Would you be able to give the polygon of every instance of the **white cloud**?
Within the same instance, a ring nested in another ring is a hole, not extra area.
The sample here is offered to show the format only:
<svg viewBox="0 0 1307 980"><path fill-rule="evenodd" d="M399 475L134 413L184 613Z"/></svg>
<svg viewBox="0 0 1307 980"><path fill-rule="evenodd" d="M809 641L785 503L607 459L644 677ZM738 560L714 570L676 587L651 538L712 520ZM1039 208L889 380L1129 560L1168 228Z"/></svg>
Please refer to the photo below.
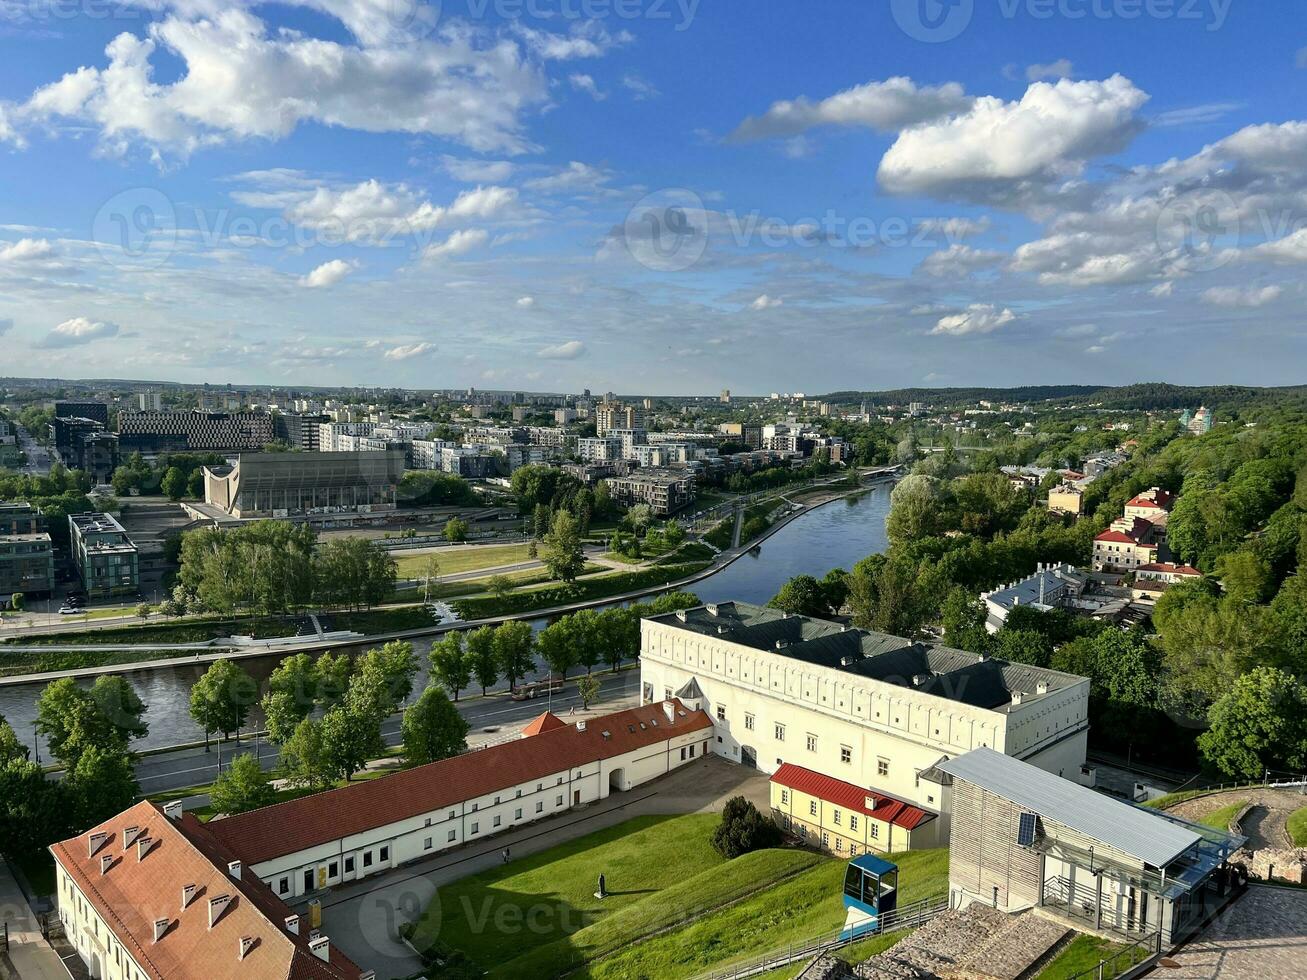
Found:
<svg viewBox="0 0 1307 980"><path fill-rule="evenodd" d="M436 243L429 246L424 250L424 256L429 259L438 259L459 256L482 246L489 240L489 234L483 229L462 229L452 233L444 242Z"/></svg>
<svg viewBox="0 0 1307 980"><path fill-rule="evenodd" d="M423 355L435 349L435 345L427 341L413 344L397 346L384 351L384 359L395 361L402 361Z"/></svg>
<svg viewBox="0 0 1307 980"><path fill-rule="evenodd" d="M1001 309L991 304L972 304L966 311L941 318L930 332L939 335L961 336L972 334L988 334L1014 321L1017 316L1008 308Z"/></svg>
<svg viewBox="0 0 1307 980"><path fill-rule="evenodd" d="M1025 72L1026 80L1030 82L1034 82L1051 79L1063 79L1070 78L1073 73L1073 63L1068 59L1062 58L1047 64L1033 64L1027 67Z"/></svg>
<svg viewBox="0 0 1307 980"><path fill-rule="evenodd" d="M1079 233L1057 234L1025 244L1017 249L1011 261L1012 271L1037 274L1041 283L1050 286L1084 287L1145 281L1156 276L1161 258L1155 245L1143 245L1134 250L1120 251L1121 243L1109 236Z"/></svg>
<svg viewBox="0 0 1307 980"><path fill-rule="evenodd" d="M573 360L582 356L586 350L585 344L579 340L573 340L556 345L544 347L537 352L537 356L543 359L556 360Z"/></svg>
<svg viewBox="0 0 1307 980"><path fill-rule="evenodd" d="M1168 281L1159 284L1153 287L1149 291L1150 295L1159 298L1167 298L1173 295L1174 291L1174 282Z"/></svg>
<svg viewBox="0 0 1307 980"><path fill-rule="evenodd" d="M573 89L588 94L596 101L603 101L607 96L600 90L592 76L582 73L574 73L569 76L569 82Z"/></svg>
<svg viewBox="0 0 1307 980"><path fill-rule="evenodd" d="M1307 264L1307 228L1302 228L1289 235L1256 247L1251 250L1254 256L1283 264Z"/></svg>
<svg viewBox="0 0 1307 980"><path fill-rule="evenodd" d="M978 98L967 113L904 130L882 159L877 175L884 189L896 194L925 194L982 199L1010 193L1026 181L1044 182L1078 175L1086 160L1122 149L1141 126L1136 114L1149 97L1124 77L1117 75L1103 81L1060 81L1055 84L1041 82L1031 85L1018 103L991 97Z"/></svg>
<svg viewBox="0 0 1307 980"><path fill-rule="evenodd" d="M1259 308L1278 300L1283 293L1283 288L1274 284L1263 287L1214 287L1203 292L1203 299L1210 304L1226 308Z"/></svg>
<svg viewBox="0 0 1307 980"><path fill-rule="evenodd" d="M965 277L983 269L992 267L1001 262L1004 256L1000 252L973 248L965 244L957 243L946 249L932 253L921 262L919 268L923 273L938 277Z"/></svg>
<svg viewBox="0 0 1307 980"><path fill-rule="evenodd" d="M643 101L657 98L661 93L654 85L635 73L626 73L621 80L621 85L629 92L636 101Z"/></svg>
<svg viewBox="0 0 1307 980"><path fill-rule="evenodd" d="M757 311L765 310L783 306L784 302L783 298L777 297L772 297L766 294L761 294L750 303L750 308Z"/></svg>
<svg viewBox="0 0 1307 980"><path fill-rule="evenodd" d="M47 239L38 239L24 238L12 243L0 242L0 264L12 264L43 263L53 258L55 254L55 247Z"/></svg>
<svg viewBox="0 0 1307 980"><path fill-rule="evenodd" d="M206 145L254 137L279 140L306 121L370 132L406 132L452 139L479 151L525 152L533 147L521 136L521 113L546 99L547 81L539 68L523 58L521 48L512 41L468 30L452 30L403 45L379 44L367 36L357 46L313 37L294 31L271 31L248 10L226 6L193 18L177 10L151 25L145 38L122 32L106 46L107 64L102 68L85 66L38 90L10 115L36 123L61 118L98 127L104 147L119 153L140 141L157 155L168 152L186 155ZM181 62L176 81L160 83L154 77L156 60Z"/></svg>
<svg viewBox="0 0 1307 980"><path fill-rule="evenodd" d="M510 161L469 159L445 155L441 159L442 165L448 174L457 180L468 183L501 183L510 179L516 168Z"/></svg>
<svg viewBox="0 0 1307 980"><path fill-rule="evenodd" d="M981 234L989 229L991 224L990 218L983 215L977 218L959 217L940 217L923 219L916 224L921 231L931 235L940 234L950 243L956 243L968 238Z"/></svg>
<svg viewBox="0 0 1307 980"><path fill-rule="evenodd" d="M1229 114L1243 108L1245 104L1236 102L1215 102L1180 108L1160 113L1151 120L1155 126L1170 127L1207 124L1215 122Z"/></svg>
<svg viewBox="0 0 1307 980"><path fill-rule="evenodd" d="M594 191L611 179L612 175L609 171L576 161L571 161L567 167L553 174L529 180L524 185L527 189L547 194L583 191Z"/></svg>
<svg viewBox="0 0 1307 980"><path fill-rule="evenodd" d="M85 345L97 340L116 336L119 332L118 325L110 322L100 321L93 321L85 317L75 317L60 323L49 332L36 346L44 348L64 348Z"/></svg>
<svg viewBox="0 0 1307 980"><path fill-rule="evenodd" d="M615 35L611 34L596 20L575 22L569 34L561 34L518 26L517 31L529 48L542 58L548 60L568 60L600 57L614 48L631 42L633 38L629 32L622 31Z"/></svg>
<svg viewBox="0 0 1307 980"><path fill-rule="evenodd" d="M305 288L324 288L333 286L342 281L355 270L354 264L348 261L337 259L321 264L312 270L299 281Z"/></svg>
<svg viewBox="0 0 1307 980"><path fill-rule="evenodd" d="M746 118L731 135L731 139L741 141L795 135L817 126L828 125L869 128L880 131L897 130L967 109L972 102L958 83L950 83L937 87L919 86L908 77L894 77L883 81L869 82L846 90L815 103L803 97L774 102L762 116Z"/></svg>
<svg viewBox="0 0 1307 980"><path fill-rule="evenodd" d="M518 203L517 189L494 186L482 186L462 191L449 206L437 205L405 184L388 185L372 179L344 188L319 186L309 195L300 195L285 207L285 216L300 227L311 228L330 238L354 242L383 242L398 236L418 235L450 223L503 217L512 212ZM232 197L245 204L272 203L257 193L253 196L239 192Z"/></svg>
<svg viewBox="0 0 1307 980"><path fill-rule="evenodd" d="M532 296L522 296L516 300L516 306L520 308L527 309L532 308L535 304L535 298Z"/></svg>

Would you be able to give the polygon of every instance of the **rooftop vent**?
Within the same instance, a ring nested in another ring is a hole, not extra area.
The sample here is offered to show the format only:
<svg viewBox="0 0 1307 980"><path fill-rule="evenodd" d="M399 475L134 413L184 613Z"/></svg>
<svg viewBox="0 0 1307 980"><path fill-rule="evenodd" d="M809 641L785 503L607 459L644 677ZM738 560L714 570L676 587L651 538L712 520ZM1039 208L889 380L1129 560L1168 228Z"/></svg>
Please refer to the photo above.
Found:
<svg viewBox="0 0 1307 980"><path fill-rule="evenodd" d="M778 639L775 643L775 649L779 651L783 649L788 645L788 641L784 639Z"/></svg>
<svg viewBox="0 0 1307 980"><path fill-rule="evenodd" d="M196 895L197 887L195 884L187 884L182 887L182 894L181 907L184 911Z"/></svg>
<svg viewBox="0 0 1307 980"><path fill-rule="evenodd" d="M663 709L669 723L675 723L675 704L671 701L663 701Z"/></svg>
<svg viewBox="0 0 1307 980"><path fill-rule="evenodd" d="M254 947L256 943L255 937L249 936L241 936L238 942L238 960L243 961L246 956Z"/></svg>
<svg viewBox="0 0 1307 980"><path fill-rule="evenodd" d="M138 838L136 842L138 863L143 860L146 855L153 847L156 841L152 838L147 836L143 836Z"/></svg>
<svg viewBox="0 0 1307 980"><path fill-rule="evenodd" d="M232 900L232 896L228 894L223 894L210 899L208 905L208 928L212 929Z"/></svg>
<svg viewBox="0 0 1307 980"><path fill-rule="evenodd" d="M1043 695L1048 693L1049 687L1047 681L1039 681L1036 686L1036 694Z"/></svg>
<svg viewBox="0 0 1307 980"><path fill-rule="evenodd" d="M680 622L687 622L687 610L681 609L676 611L676 616Z"/></svg>
<svg viewBox="0 0 1307 980"><path fill-rule="evenodd" d="M140 832L140 828L134 825L123 829L123 847L125 851L130 846Z"/></svg>
<svg viewBox="0 0 1307 980"><path fill-rule="evenodd" d="M715 617L719 615L718 604L707 604L705 608L710 615Z"/></svg>
<svg viewBox="0 0 1307 980"><path fill-rule="evenodd" d="M1019 691L1013 691L1011 697L1011 704L1014 706L1020 706L1023 702L1023 692Z"/></svg>
<svg viewBox="0 0 1307 980"><path fill-rule="evenodd" d="M725 625L719 624L716 629L717 635L724 635L728 632L728 628Z"/></svg>
<svg viewBox="0 0 1307 980"><path fill-rule="evenodd" d="M153 942L158 943L167 931L171 923L168 918L160 918L153 921Z"/></svg>
<svg viewBox="0 0 1307 980"><path fill-rule="evenodd" d="M325 962L330 962L330 955L329 938L326 936L320 936L310 940L309 945L310 952L319 959Z"/></svg>
<svg viewBox="0 0 1307 980"><path fill-rule="evenodd" d="M367 970L360 974L359 980L376 980L376 975L374 970Z"/></svg>
<svg viewBox="0 0 1307 980"><path fill-rule="evenodd" d="M104 832L93 832L88 837L88 842L89 850L88 857L94 857L96 853L109 838L110 835Z"/></svg>
<svg viewBox="0 0 1307 980"><path fill-rule="evenodd" d="M241 880L242 862L238 860L235 860L228 863L228 871L230 876L237 881Z"/></svg>
<svg viewBox="0 0 1307 980"><path fill-rule="evenodd" d="M284 924L287 931L295 935L299 935L300 916L297 914L292 914L285 917Z"/></svg>
<svg viewBox="0 0 1307 980"><path fill-rule="evenodd" d="M114 861L113 855L103 855L100 859L100 871L101 875L105 875L112 865Z"/></svg>
<svg viewBox="0 0 1307 980"><path fill-rule="evenodd" d="M584 732L586 729L586 723L584 720L576 721L576 727L579 732Z"/></svg>
<svg viewBox="0 0 1307 980"><path fill-rule="evenodd" d="M165 816L173 820L180 820L184 811L184 802L179 800L166 803L163 808Z"/></svg>
<svg viewBox="0 0 1307 980"><path fill-rule="evenodd" d="M925 673L918 673L913 676L912 681L914 687L920 687L930 682L932 675Z"/></svg>

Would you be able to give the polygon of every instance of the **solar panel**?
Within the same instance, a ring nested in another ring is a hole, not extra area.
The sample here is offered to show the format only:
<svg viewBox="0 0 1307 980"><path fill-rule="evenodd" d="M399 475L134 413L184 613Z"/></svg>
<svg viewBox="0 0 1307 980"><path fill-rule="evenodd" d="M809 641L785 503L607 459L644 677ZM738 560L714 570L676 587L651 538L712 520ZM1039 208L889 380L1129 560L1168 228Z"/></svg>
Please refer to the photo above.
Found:
<svg viewBox="0 0 1307 980"><path fill-rule="evenodd" d="M1018 846L1029 847L1033 845L1035 840L1037 816L1035 813L1021 813L1019 819Z"/></svg>

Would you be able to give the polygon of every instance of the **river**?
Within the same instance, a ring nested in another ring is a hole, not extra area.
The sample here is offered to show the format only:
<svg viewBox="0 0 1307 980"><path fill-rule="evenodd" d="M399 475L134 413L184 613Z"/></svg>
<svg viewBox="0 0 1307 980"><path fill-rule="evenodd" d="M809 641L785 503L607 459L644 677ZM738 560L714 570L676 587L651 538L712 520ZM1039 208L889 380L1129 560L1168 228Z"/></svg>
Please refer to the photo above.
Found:
<svg viewBox="0 0 1307 980"><path fill-rule="evenodd" d="M692 590L706 602L737 600L762 604L769 600L790 577L808 573L819 578L835 567L849 568L867 555L884 550L887 545L885 525L891 485L886 483L856 497L833 501L795 519L726 569L695 585ZM148 736L133 745L140 750L195 741L205 737L189 716L189 688L208 666L200 663L194 666L147 669L128 675L148 709L145 719L151 728ZM31 745L34 735L35 703L43 684L0 686L0 713L12 726L20 739ZM262 684L279 661L276 656L244 658L239 664ZM420 691L427 684L427 657L431 640L423 639L413 643L420 667L414 690ZM44 741L40 747L42 761L50 761ZM256 706L249 722L261 723ZM543 627L544 621L535 621L532 626Z"/></svg>

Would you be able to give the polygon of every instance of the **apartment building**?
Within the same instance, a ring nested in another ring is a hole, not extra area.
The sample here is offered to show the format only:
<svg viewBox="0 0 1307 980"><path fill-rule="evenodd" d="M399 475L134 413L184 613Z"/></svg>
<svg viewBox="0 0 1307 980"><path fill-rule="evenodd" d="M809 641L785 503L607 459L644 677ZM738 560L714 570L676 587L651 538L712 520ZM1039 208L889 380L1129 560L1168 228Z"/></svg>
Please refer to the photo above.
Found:
<svg viewBox="0 0 1307 980"><path fill-rule="evenodd" d="M50 595L55 585L54 558L51 538L47 530L44 518L36 508L25 502L0 503L0 609L8 597L15 593L21 593L26 597Z"/></svg>
<svg viewBox="0 0 1307 980"><path fill-rule="evenodd" d="M314 414L280 413L273 416L274 438L284 442L295 450L311 452L321 449L319 440L320 426L328 421L326 415Z"/></svg>
<svg viewBox="0 0 1307 980"><path fill-rule="evenodd" d="M275 896L238 856L193 815L183 813L180 803L160 808L154 802L143 801L81 834L52 845L58 915L89 976L106 980L376 980L373 971L364 971Z"/></svg>
<svg viewBox="0 0 1307 980"><path fill-rule="evenodd" d="M124 529L112 515L103 513L69 515L70 545L75 565L84 590L88 596L93 598L117 595L131 595L137 593L139 586L138 550Z"/></svg>
<svg viewBox="0 0 1307 980"><path fill-rule="evenodd" d="M521 738L389 775L211 822L207 828L279 897L289 901L309 892L368 877L395 867L607 798L613 791L624 792L704 757L711 748L713 722L706 713L669 700L570 724L547 712L530 725Z"/></svg>
<svg viewBox="0 0 1307 980"><path fill-rule="evenodd" d="M117 433L121 452L129 454L138 451L145 455L157 455L162 453L199 451L230 452L258 450L274 440L274 429L272 415L250 411L224 412L193 411L139 411L119 413Z"/></svg>
<svg viewBox="0 0 1307 980"><path fill-rule="evenodd" d="M54 402L53 409L54 418L77 418L90 419L99 423L107 429L109 425L109 407L105 402L87 401L58 400Z"/></svg>
<svg viewBox="0 0 1307 980"><path fill-rule="evenodd" d="M595 408L596 436L603 436L614 430L642 430L646 428L646 415L642 409L615 401L605 400Z"/></svg>
<svg viewBox="0 0 1307 980"><path fill-rule="evenodd" d="M1087 746L1089 680L1069 674L1007 662L739 602L716 604L642 620L641 681L644 701L674 695L713 714L716 727L715 753L773 775L788 763L828 776L873 794L907 804L943 819L935 838L942 842L947 836L947 780L939 776L936 764L984 745L1069 779L1080 779Z"/></svg>
<svg viewBox="0 0 1307 980"><path fill-rule="evenodd" d="M1160 543L1157 539L1158 526L1142 517L1122 517L1113 522L1108 529L1097 535L1093 540L1092 562L1093 570L1120 573L1131 573L1143 566L1154 564L1159 561Z"/></svg>
<svg viewBox="0 0 1307 980"><path fill-rule="evenodd" d="M628 507L640 504L648 504L656 516L666 517L691 504L696 494L694 477L684 470L638 470L623 476L615 476L608 479L607 484L612 499L620 505Z"/></svg>
<svg viewBox="0 0 1307 980"><path fill-rule="evenodd" d="M1079 517L1083 512L1083 489L1069 483L1063 483L1049 490L1047 506L1050 513L1067 514Z"/></svg>
<svg viewBox="0 0 1307 980"><path fill-rule="evenodd" d="M578 438L577 443L577 455L584 462L610 462L623 459L622 450L622 441L616 438L602 437Z"/></svg>
<svg viewBox="0 0 1307 980"><path fill-rule="evenodd" d="M376 427L376 423L359 421L355 422L348 421L342 422L320 422L317 427L317 449L322 452L342 452L357 451L357 438L362 437L371 437Z"/></svg>

